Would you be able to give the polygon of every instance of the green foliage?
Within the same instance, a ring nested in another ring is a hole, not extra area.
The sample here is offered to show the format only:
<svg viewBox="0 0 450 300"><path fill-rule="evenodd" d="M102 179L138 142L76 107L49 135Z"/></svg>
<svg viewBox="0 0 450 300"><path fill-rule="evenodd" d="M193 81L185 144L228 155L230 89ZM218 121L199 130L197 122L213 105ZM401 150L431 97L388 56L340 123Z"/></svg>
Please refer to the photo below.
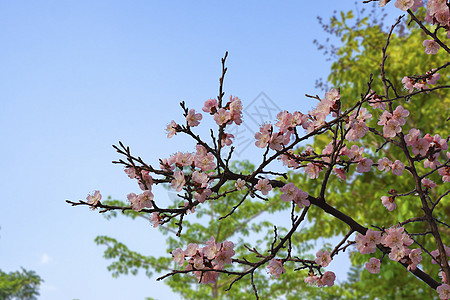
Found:
<svg viewBox="0 0 450 300"><path fill-rule="evenodd" d="M22 270L8 273L6 273L0 270L0 299L9 300L32 300L37 299L37 296L39 296L39 285L44 281L33 271L28 271L22 268Z"/></svg>

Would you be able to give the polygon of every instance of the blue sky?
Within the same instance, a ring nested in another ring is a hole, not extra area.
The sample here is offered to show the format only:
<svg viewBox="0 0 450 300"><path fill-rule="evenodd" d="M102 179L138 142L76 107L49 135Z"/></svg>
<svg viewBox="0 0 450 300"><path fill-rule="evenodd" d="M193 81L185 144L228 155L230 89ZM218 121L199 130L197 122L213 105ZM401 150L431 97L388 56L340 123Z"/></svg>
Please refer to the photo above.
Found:
<svg viewBox="0 0 450 300"><path fill-rule="evenodd" d="M64 200L85 199L87 193L98 189L106 196L124 200L128 193L138 191L137 186L127 178L122 168L110 162L119 158L111 146L121 140L147 161L156 165L158 160L177 151L192 151L194 143L183 138L166 139L164 129L169 121L182 119L178 103L183 100L192 108L200 110L204 101L217 95L221 56L228 50L228 71L225 83L226 96L232 94L241 98L244 106L251 103L262 91L281 109L306 111L314 105L303 94L323 94L314 88L316 79L326 76L330 65L312 43L314 39L325 40L326 36L315 18L319 15L326 19L337 9L354 9L354 1L221 1L84 1L24 1L0 1L0 126L1 140L0 155L3 167L0 177L3 198L0 213L0 268L5 271L17 270L22 266L36 271L45 281L41 288L41 299L142 299L147 296L163 299L178 299L165 284L141 275L113 278L106 269L107 263L102 257L103 249L92 242L97 235L109 235L146 254L163 255L166 251L162 235L142 220L133 221L122 218L109 221L84 207L70 207ZM256 160L251 151L245 151L238 158ZM167 198L167 192L162 189L155 195L161 199ZM207 135L208 127L198 131ZM400 12L388 7L396 16Z"/></svg>

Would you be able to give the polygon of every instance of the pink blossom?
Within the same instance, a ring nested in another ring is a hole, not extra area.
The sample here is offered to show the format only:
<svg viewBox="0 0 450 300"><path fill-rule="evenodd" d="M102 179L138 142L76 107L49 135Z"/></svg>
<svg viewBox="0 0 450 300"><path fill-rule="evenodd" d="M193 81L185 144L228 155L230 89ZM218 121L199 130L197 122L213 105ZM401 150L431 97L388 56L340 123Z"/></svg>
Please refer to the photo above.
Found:
<svg viewBox="0 0 450 300"><path fill-rule="evenodd" d="M269 269L269 273L274 277L278 279L280 275L286 273L286 271L283 265L282 261L275 259L271 259L267 268Z"/></svg>
<svg viewBox="0 0 450 300"><path fill-rule="evenodd" d="M282 133L280 132L276 133L273 133L270 139L269 144L269 148L273 150L279 151L283 149L282 145L284 144L285 139Z"/></svg>
<svg viewBox="0 0 450 300"><path fill-rule="evenodd" d="M429 74L437 69L432 69L432 70L427 72L426 74L427 74L428 76L426 80L427 84L434 85L435 85L440 78L440 74L439 73L435 73L432 75L428 75Z"/></svg>
<svg viewBox="0 0 450 300"><path fill-rule="evenodd" d="M357 234L355 238L356 246L357 250L362 254L366 254L373 253L376 251L376 245L380 243L381 241L381 232L379 231L374 231L370 229L368 229L365 235L359 234Z"/></svg>
<svg viewBox="0 0 450 300"><path fill-rule="evenodd" d="M395 197L393 196L381 196L382 204L390 211L394 210L396 208Z"/></svg>
<svg viewBox="0 0 450 300"><path fill-rule="evenodd" d="M373 162L372 160L367 158L364 158L358 162L357 165L357 172L361 173L368 172L370 171L372 164L373 166Z"/></svg>
<svg viewBox="0 0 450 300"><path fill-rule="evenodd" d="M218 103L216 99L209 99L205 101L204 105L205 106L201 109L205 112L212 114L216 113L216 112L218 108Z"/></svg>
<svg viewBox="0 0 450 300"><path fill-rule="evenodd" d="M195 183L199 184L202 187L206 187L209 180L209 178L207 174L202 172L194 171L192 174L192 179Z"/></svg>
<svg viewBox="0 0 450 300"><path fill-rule="evenodd" d="M97 206L100 201L102 197L101 192L97 190L92 193L94 194L88 194L87 198L87 203L91 205L93 207Z"/></svg>
<svg viewBox="0 0 450 300"><path fill-rule="evenodd" d="M404 88L409 90L410 93L413 92L414 88L414 80L413 80L410 78L405 76L402 80L402 82L404 86Z"/></svg>
<svg viewBox="0 0 450 300"><path fill-rule="evenodd" d="M386 247L395 248L402 248L405 240L406 242L407 238L409 238L407 235L403 233L404 229L403 227L392 227L390 228L385 230L387 234L382 237L382 242Z"/></svg>
<svg viewBox="0 0 450 300"><path fill-rule="evenodd" d="M406 11L411 8L412 8L414 4L414 0L397 0L394 5L398 8L404 11Z"/></svg>
<svg viewBox="0 0 450 300"><path fill-rule="evenodd" d="M430 252L431 256L433 257L432 262L433 264L437 264L437 260L439 263L441 260L440 253L438 249L435 250ZM447 259L450 259L450 247L444 245L445 255L446 253Z"/></svg>
<svg viewBox="0 0 450 300"><path fill-rule="evenodd" d="M215 242L215 239L212 235L210 239L205 243L208 245L203 248L203 253L207 258L211 260L214 259L217 254L220 250L221 244Z"/></svg>
<svg viewBox="0 0 450 300"><path fill-rule="evenodd" d="M185 257L186 256L192 256L196 255L199 251L199 247L198 245L193 243L189 243L187 246L186 250L184 250Z"/></svg>
<svg viewBox="0 0 450 300"><path fill-rule="evenodd" d="M211 189L203 189L196 191L194 194L194 198L200 202L200 203L204 203L207 198L211 196L212 193Z"/></svg>
<svg viewBox="0 0 450 300"><path fill-rule="evenodd" d="M217 166L214 162L215 158L213 154L212 153L208 153L206 149L201 145L197 145L196 147L197 151L193 159L196 167L200 168L201 170L205 172L215 168Z"/></svg>
<svg viewBox="0 0 450 300"><path fill-rule="evenodd" d="M445 300L450 299L450 285L446 284L442 284L436 288L436 290L439 294L440 299Z"/></svg>
<svg viewBox="0 0 450 300"><path fill-rule="evenodd" d="M284 132L288 131L291 126L292 128L292 114L286 111L283 111L277 114L277 118L279 121L274 125L280 128L280 132Z"/></svg>
<svg viewBox="0 0 450 300"><path fill-rule="evenodd" d="M145 190L144 192L138 195L132 200L134 200L132 203L130 199L130 201L132 205L132 209L136 211L140 211L144 208L146 207L148 208L152 208L152 201L154 198L154 197L153 193L149 190Z"/></svg>
<svg viewBox="0 0 450 300"><path fill-rule="evenodd" d="M339 154L340 156L344 156L347 155L348 157L349 151L349 150L347 146L345 145L340 149Z"/></svg>
<svg viewBox="0 0 450 300"><path fill-rule="evenodd" d="M168 163L171 165L175 164L176 166L180 167L189 166L192 164L193 160L192 154L191 153L187 153L177 152L169 158Z"/></svg>
<svg viewBox="0 0 450 300"><path fill-rule="evenodd" d="M145 191L141 194L137 195L135 193L131 193L127 195L127 198L131 204L132 209L135 211L140 211L145 207L151 208L152 206L153 194L149 191Z"/></svg>
<svg viewBox="0 0 450 300"><path fill-rule="evenodd" d="M397 120L401 126L405 125L406 122L404 118L408 116L409 116L409 111L405 109L400 105L401 106L396 107L396 108L393 112L393 119Z"/></svg>
<svg viewBox="0 0 450 300"><path fill-rule="evenodd" d="M255 185L255 189L260 190L263 195L267 195L272 189L272 187L267 178L263 178L265 179L259 179L257 184Z"/></svg>
<svg viewBox="0 0 450 300"><path fill-rule="evenodd" d="M445 272L442 271L437 274L440 276L443 283L448 283L447 280Z"/></svg>
<svg viewBox="0 0 450 300"><path fill-rule="evenodd" d="M419 80L415 82L414 87L415 88L418 90L427 90L428 88L428 86L427 86L425 81ZM427 93L429 93L428 91Z"/></svg>
<svg viewBox="0 0 450 300"><path fill-rule="evenodd" d="M203 252L199 253L197 253L194 257L190 258L192 259L192 264L195 269L202 269L206 267L204 265Z"/></svg>
<svg viewBox="0 0 450 300"><path fill-rule="evenodd" d="M299 190L295 185L294 183L287 183L289 184L285 184L280 190L283 194L281 196L281 200L285 202L289 202L293 201L297 194Z"/></svg>
<svg viewBox="0 0 450 300"><path fill-rule="evenodd" d="M334 168L333 170L336 174L336 176L339 176L337 177L345 181L346 179L346 177L345 172L343 168Z"/></svg>
<svg viewBox="0 0 450 300"><path fill-rule="evenodd" d="M425 48L425 53L428 54L437 54L438 51L440 47L438 43L433 40L425 40L423 41L423 45Z"/></svg>
<svg viewBox="0 0 450 300"><path fill-rule="evenodd" d="M227 123L231 118L231 113L223 108L219 108L218 112L214 114L214 120L216 121L217 125L221 126Z"/></svg>
<svg viewBox="0 0 450 300"><path fill-rule="evenodd" d="M334 273L330 271L326 271L322 276L319 281L319 283L325 286L329 286L330 287L334 285L334 282L336 277Z"/></svg>
<svg viewBox="0 0 450 300"><path fill-rule="evenodd" d="M406 145L409 146L410 146L416 143L417 142L420 135L420 130L414 128L413 127L405 137Z"/></svg>
<svg viewBox="0 0 450 300"><path fill-rule="evenodd" d="M244 180L240 179L238 179L235 184L235 186L237 189L238 190L243 190L245 186L245 182L246 183Z"/></svg>
<svg viewBox="0 0 450 300"><path fill-rule="evenodd" d="M137 198L137 195L135 193L129 193L127 196L127 198L131 204L134 200L135 202L135 198Z"/></svg>
<svg viewBox="0 0 450 300"><path fill-rule="evenodd" d="M225 264L231 264L232 262L232 256L236 255L234 249L233 251L234 245L231 241L225 241L221 244L221 248L215 259L216 260L218 264L220 269L222 269L223 268Z"/></svg>
<svg viewBox="0 0 450 300"><path fill-rule="evenodd" d="M168 159L165 158L160 160L160 167L162 170L169 171L173 171L175 168L175 166L171 166L169 163Z"/></svg>
<svg viewBox="0 0 450 300"><path fill-rule="evenodd" d="M202 121L202 117L201 113L198 113L196 114L194 109L190 109L186 117L186 119L188 126L194 127L199 125L200 121L201 119Z"/></svg>
<svg viewBox="0 0 450 300"><path fill-rule="evenodd" d="M445 182L450 182L450 167L445 166L445 167L440 168L438 171L439 175L443 176L442 177L442 181Z"/></svg>
<svg viewBox="0 0 450 300"><path fill-rule="evenodd" d="M230 241L224 241L222 244L222 251L233 253L232 255L236 254L235 253L234 249L233 251L234 245L234 243Z"/></svg>
<svg viewBox="0 0 450 300"><path fill-rule="evenodd" d="M403 171L405 168L404 164L401 161L397 160L391 165L392 171L392 172L394 175L401 176L403 173Z"/></svg>
<svg viewBox="0 0 450 300"><path fill-rule="evenodd" d="M441 7L438 11L436 11L434 15L434 19L440 24L444 26L449 26L450 20L450 13L447 7L445 7L445 3L447 2L441 0L440 2L442 6ZM447 33L447 36L449 36L449 33ZM447 27L447 31L448 29L448 27Z"/></svg>
<svg viewBox="0 0 450 300"><path fill-rule="evenodd" d="M331 261L332 259L329 252L328 251L324 251L320 250L316 253L316 257L315 262L319 265L323 267L327 267Z"/></svg>
<svg viewBox="0 0 450 300"><path fill-rule="evenodd" d="M240 125L242 122L242 106L241 101L238 97L234 97L230 96L230 102L229 106L231 118L231 120L235 122L236 125Z"/></svg>
<svg viewBox="0 0 450 300"><path fill-rule="evenodd" d="M305 172L307 173L310 179L314 179L318 177L321 170L321 168L319 165L312 163L308 163L305 168Z"/></svg>
<svg viewBox="0 0 450 300"><path fill-rule="evenodd" d="M369 98L369 105L376 109L378 109L385 110L386 106L386 103L382 100L381 96L374 94L370 97ZM372 90L371 93L374 93Z"/></svg>
<svg viewBox="0 0 450 300"><path fill-rule="evenodd" d="M295 195L294 201L300 209L304 207L305 205L306 207L310 206L310 202L308 199L308 193L303 191L300 189L299 189L296 196Z"/></svg>
<svg viewBox="0 0 450 300"><path fill-rule="evenodd" d="M124 169L124 172L127 174L129 178L134 179L135 179L137 175L136 176L136 171L134 167L128 167Z"/></svg>
<svg viewBox="0 0 450 300"><path fill-rule="evenodd" d="M422 250L419 248L418 248L411 250L411 252L409 253L409 257L411 260L413 264L418 265L422 260L422 255L421 257Z"/></svg>
<svg viewBox="0 0 450 300"><path fill-rule="evenodd" d="M440 162L438 160L439 153L436 153L431 156L428 157L424 162L424 167L426 168L430 168L434 169L438 167L440 164Z"/></svg>
<svg viewBox="0 0 450 300"><path fill-rule="evenodd" d="M374 273L379 273L380 269L380 264L381 264L380 260L374 257L370 258L369 262L365 264L365 268L371 273L376 274Z"/></svg>
<svg viewBox="0 0 450 300"><path fill-rule="evenodd" d="M338 90L334 88L333 87L330 91L325 93L325 98L333 103L340 99L340 95Z"/></svg>
<svg viewBox="0 0 450 300"><path fill-rule="evenodd" d="M405 247L401 246L399 247L392 247L390 252L389 254L389 258L394 261L398 261L402 260L405 256L409 255L410 249L409 249Z"/></svg>
<svg viewBox="0 0 450 300"><path fill-rule="evenodd" d="M218 251L220 252L216 255L215 260L218 264L219 269L223 269L225 265L226 264L230 264L232 263L232 259L230 255L230 253L223 251Z"/></svg>
<svg viewBox="0 0 450 300"><path fill-rule="evenodd" d="M149 173L149 171L142 170L141 173L141 175L142 179L138 177L136 178L139 178L139 186L141 189L142 190L151 190L153 183L153 179Z"/></svg>
<svg viewBox="0 0 450 300"><path fill-rule="evenodd" d="M386 125L384 125L383 130L383 135L386 137L390 138L394 138L396 135L396 134L401 132L401 128L400 124L397 120L393 119L389 119L391 120L387 121Z"/></svg>
<svg viewBox="0 0 450 300"><path fill-rule="evenodd" d="M366 232L365 237L367 242L369 246L374 247L381 242L381 231L375 231L371 229L368 229Z"/></svg>
<svg viewBox="0 0 450 300"><path fill-rule="evenodd" d="M293 127L301 125L307 120L307 115L305 115L298 111L296 111L292 114L291 123L291 127Z"/></svg>
<svg viewBox="0 0 450 300"><path fill-rule="evenodd" d="M266 124L260 127L260 132L257 132L255 135L255 139L257 140L255 143L256 146L260 148L265 148L269 142L272 128L272 125L270 124Z"/></svg>
<svg viewBox="0 0 450 300"><path fill-rule="evenodd" d="M364 152L364 147L359 147L356 145L352 145L352 146L349 151L348 156L351 160L356 162L361 160Z"/></svg>
<svg viewBox="0 0 450 300"><path fill-rule="evenodd" d="M185 174L181 171L175 171L173 176L174 178L171 182L171 186L178 192L180 192L185 184L186 183L184 175Z"/></svg>
<svg viewBox="0 0 450 300"><path fill-rule="evenodd" d="M311 285L316 284L317 284L317 283L320 278L318 276L314 275L309 275L311 276L306 277L304 281L306 281L304 282Z"/></svg>
<svg viewBox="0 0 450 300"><path fill-rule="evenodd" d="M422 184L425 189L428 189L436 187L436 184L434 182L427 178L423 178L421 181Z"/></svg>
<svg viewBox="0 0 450 300"><path fill-rule="evenodd" d="M378 160L378 167L377 167L379 171L385 171L385 172L389 171L392 164L392 163L387 157L383 157L383 158Z"/></svg>
<svg viewBox="0 0 450 300"><path fill-rule="evenodd" d="M383 111L383 112L379 118L379 120L377 124L381 126L383 126L387 124L388 120L392 119L392 114L388 111L384 110L386 111Z"/></svg>
<svg viewBox="0 0 450 300"><path fill-rule="evenodd" d="M321 158L326 162L330 162L330 156L333 152L333 147L334 147L333 143L335 142L331 141L332 142L328 143L322 151L322 155L326 156Z"/></svg>
<svg viewBox="0 0 450 300"><path fill-rule="evenodd" d="M438 150L446 150L448 149L448 145L446 139L441 138L439 134L435 134L432 138L430 134L426 134L424 137L428 142Z"/></svg>
<svg viewBox="0 0 450 300"><path fill-rule="evenodd" d="M295 169L299 167L299 164L296 159L298 156L299 155L295 154L293 150L289 150L286 152L290 155L282 154L279 158L283 163L283 165L285 165L289 168L293 168Z"/></svg>
<svg viewBox="0 0 450 300"><path fill-rule="evenodd" d="M185 258L185 254L181 248L178 248L172 251L172 256L174 257L174 261L180 266L182 266L184 264Z"/></svg>
<svg viewBox="0 0 450 300"><path fill-rule="evenodd" d="M379 5L380 7L384 7L390 0L379 0Z"/></svg>
<svg viewBox="0 0 450 300"><path fill-rule="evenodd" d="M359 121L364 121L371 118L372 116L373 115L369 113L365 107L359 109L359 112L355 110L352 114L351 113L350 119L353 119ZM358 112L358 114L356 117L356 113Z"/></svg>
<svg viewBox="0 0 450 300"><path fill-rule="evenodd" d="M329 100L325 98L326 99L322 99L318 104L315 110L311 112L310 113L311 116L315 117L319 124L320 123L321 123L326 120L325 119L330 113L331 109L334 104L334 102Z"/></svg>
<svg viewBox="0 0 450 300"><path fill-rule="evenodd" d="M229 146L233 143L232 142L231 138L234 138L234 135L232 134L227 133L223 133L221 141L222 146L223 145Z"/></svg>
<svg viewBox="0 0 450 300"><path fill-rule="evenodd" d="M363 137L369 130L369 129L365 123L364 121L356 121L356 120L350 123L350 129L347 134L345 138L350 141L355 141Z"/></svg>
<svg viewBox="0 0 450 300"><path fill-rule="evenodd" d="M200 283L205 284L215 284L220 273L212 271L208 271L206 272L194 272L194 273L199 281L200 279Z"/></svg>
<svg viewBox="0 0 450 300"><path fill-rule="evenodd" d="M154 228L158 227L159 226L161 222L161 218L158 213L154 212L152 214L151 221L153 224Z"/></svg>
<svg viewBox="0 0 450 300"><path fill-rule="evenodd" d="M170 138L174 135L176 135L177 131L177 129L176 129L178 125L172 120L170 124L167 125L166 129L167 135L167 137Z"/></svg>
<svg viewBox="0 0 450 300"><path fill-rule="evenodd" d="M423 0L414 0L414 4L410 9L415 12L418 8L423 6Z"/></svg>

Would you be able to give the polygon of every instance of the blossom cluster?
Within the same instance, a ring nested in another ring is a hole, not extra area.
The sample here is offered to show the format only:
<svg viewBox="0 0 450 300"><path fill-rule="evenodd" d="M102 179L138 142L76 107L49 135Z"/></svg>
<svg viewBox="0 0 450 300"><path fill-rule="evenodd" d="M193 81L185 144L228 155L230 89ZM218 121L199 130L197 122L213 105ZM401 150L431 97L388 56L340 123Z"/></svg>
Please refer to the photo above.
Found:
<svg viewBox="0 0 450 300"><path fill-rule="evenodd" d="M305 206L310 206L310 201L307 199L309 194L296 187L294 183L289 183L285 185L279 190L283 193L281 196L281 200L285 202L289 202L293 201L299 208L303 208Z"/></svg>
<svg viewBox="0 0 450 300"><path fill-rule="evenodd" d="M124 170L128 175L131 179L137 179L139 186L143 192L137 195L134 193L127 194L127 198L131 204L132 209L136 211L140 211L144 208L152 208L152 202L154 198L152 191L153 179L148 171L142 170L139 175L135 168L129 167Z"/></svg>
<svg viewBox="0 0 450 300"><path fill-rule="evenodd" d="M388 138L394 138L397 134L401 132L401 126L405 125L406 122L404 118L409 115L409 111L405 109L400 105L391 114L389 111L385 110L382 114L379 119L378 125L383 126L383 135Z"/></svg>
<svg viewBox="0 0 450 300"><path fill-rule="evenodd" d="M429 89L429 85L435 85L440 78L440 73L435 72L436 69L433 69L433 70L426 72L425 76L415 77L411 77L405 76L402 80L402 85L403 83L405 89L408 89L411 94L415 89L419 90L425 90Z"/></svg>
<svg viewBox="0 0 450 300"><path fill-rule="evenodd" d="M267 267L269 271L270 274L275 278L279 278L280 275L286 273L286 271L284 267L283 268L283 263L281 260L277 259L271 259L268 266Z"/></svg>
<svg viewBox="0 0 450 300"><path fill-rule="evenodd" d="M334 280L335 282L336 277L335 273L331 271L326 271L325 273L320 276L316 275L312 273L306 278L305 278L304 282L311 285L315 285L319 287L325 286L329 286L330 287L334 285Z"/></svg>
<svg viewBox="0 0 450 300"><path fill-rule="evenodd" d="M96 208L95 207L100 201L102 197L101 192L97 190L92 193L93 194L88 194L87 198L86 199L88 204L92 205L92 208Z"/></svg>
<svg viewBox="0 0 450 300"><path fill-rule="evenodd" d="M404 232L404 227L391 227L383 231L376 231L368 229L365 235L357 234L355 238L356 246L357 250L362 254L368 254L376 252L377 245L382 245L391 249L388 256L391 260L409 264L408 265L407 270L415 270L417 266L422 260L422 249L418 248L414 249L407 248L412 245L413 241L409 235ZM369 262L365 265L367 270L371 273L378 273L380 270L380 260L376 258L372 257ZM437 254L436 250L431 253L435 255ZM446 247L446 250L450 252L450 248Z"/></svg>
<svg viewBox="0 0 450 300"><path fill-rule="evenodd" d="M335 279L336 277L333 271L327 271L320 276L316 275L315 274L311 269L309 275L305 280L305 283L307 283L311 285L315 285L319 287L326 286L332 287L334 284ZM328 266L332 259L331 254L327 251L319 250L316 254L316 256L315 263L324 268Z"/></svg>
<svg viewBox="0 0 450 300"><path fill-rule="evenodd" d="M434 24L438 24L444 28L447 32L447 37L450 38L450 12L446 1L438 0L427 0L427 13L424 21Z"/></svg>
<svg viewBox="0 0 450 300"><path fill-rule="evenodd" d="M210 240L206 242L206 246L200 248L199 244L190 243L185 250L178 248L171 252L175 262L182 267L187 260L187 264L184 270L193 270L194 275L196 276L199 282L204 284L211 283L215 283L219 275L218 270L223 270L225 265L232 263L232 258L235 254L233 242L225 241L222 243L216 243L215 238L212 236Z"/></svg>
<svg viewBox="0 0 450 300"><path fill-rule="evenodd" d="M424 21L433 24L437 24L446 30L448 39L450 36L450 13L447 1L443 0L428 0L427 3L426 17L425 17ZM423 6L423 0L397 0L394 4L396 7L404 11L411 9L412 11L416 11L418 8ZM436 54L440 47L438 43L435 40L432 39L428 40L424 40L423 45L425 48L425 54ZM391 0L380 0L379 2L380 6L384 6L384 5Z"/></svg>

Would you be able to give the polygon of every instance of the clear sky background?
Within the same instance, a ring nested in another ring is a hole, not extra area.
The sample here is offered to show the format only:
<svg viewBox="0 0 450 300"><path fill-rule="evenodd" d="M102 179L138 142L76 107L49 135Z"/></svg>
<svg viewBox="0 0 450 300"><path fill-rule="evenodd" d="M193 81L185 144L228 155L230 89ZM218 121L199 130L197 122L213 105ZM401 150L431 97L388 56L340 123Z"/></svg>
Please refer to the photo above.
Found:
<svg viewBox="0 0 450 300"><path fill-rule="evenodd" d="M328 19L335 9L349 10L355 7L354 1L154 1L144 0L126 1L99 0L33 1L0 1L0 155L3 167L0 176L2 195L0 214L0 269L9 272L22 267L36 271L45 281L41 288L41 299L142 299L147 296L163 299L178 299L165 284L148 278L142 274L114 279L106 269L108 262L102 258L104 248L96 246L93 241L97 235L110 235L143 254L167 255L163 236L145 221L120 218L109 221L84 207L70 207L64 200L84 200L88 192L97 190L116 199L126 199L127 193L139 191L137 185L129 179L120 167L110 162L120 158L111 146L121 140L149 163L157 165L158 160L178 151L193 151L194 143L182 138L167 139L164 129L171 120L182 121L180 101L185 100L189 107L200 111L205 99L217 97L220 59L229 50L228 71L225 82L226 97L232 94L242 99L245 109L262 91L281 109L307 111L315 104L304 97L305 93L323 95L315 86L315 80L327 75L330 64L312 43L314 39L325 40L327 36L316 20L316 15ZM241 153L238 158L259 162L253 149ZM161 203L168 198L167 192L161 188L155 195ZM395 15L401 13L391 5L385 9ZM198 132L207 137L208 128L203 126ZM334 266L334 270L346 268L344 264Z"/></svg>

